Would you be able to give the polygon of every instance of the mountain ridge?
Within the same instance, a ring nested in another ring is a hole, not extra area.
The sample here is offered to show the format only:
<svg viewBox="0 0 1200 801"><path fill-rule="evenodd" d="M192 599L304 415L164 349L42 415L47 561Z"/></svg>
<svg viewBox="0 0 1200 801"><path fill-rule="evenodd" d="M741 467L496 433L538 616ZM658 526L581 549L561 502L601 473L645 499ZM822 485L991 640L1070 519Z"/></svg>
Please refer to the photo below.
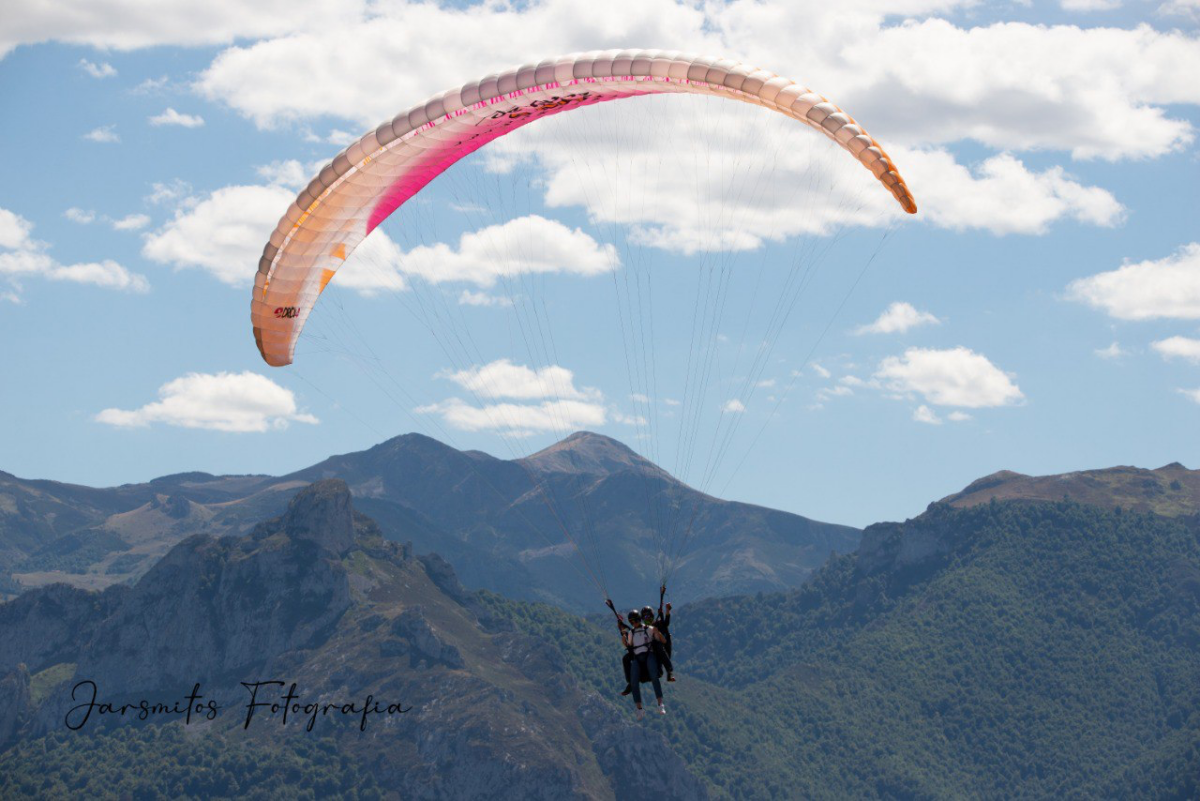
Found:
<svg viewBox="0 0 1200 801"><path fill-rule="evenodd" d="M360 509L374 517L389 534L413 541L419 550L443 554L469 585L523 598L546 600L576 610L592 608L606 596L639 600L659 585L667 546L674 545L678 556L677 600L720 594L781 589L799 585L831 552L845 552L857 545L857 530L755 505L717 499L686 486L624 444L598 433L579 432L524 459L504 460L479 451L463 452L422 434L402 434L361 451L333 455L311 466L277 477L254 475L218 476L196 471L173 474L141 484L100 490L55 484L49 490L62 496L64 512L81 506L70 526L55 526L62 516L6 516L5 485L0 481L0 564L13 578L0 571L0 595L61 580L92 588L135 579L186 534L234 535L247 532L257 519L280 513L291 496L307 484L331 477L346 480ZM31 491L32 482L12 481L9 496ZM600 576L599 587L577 581L581 571Z"/></svg>

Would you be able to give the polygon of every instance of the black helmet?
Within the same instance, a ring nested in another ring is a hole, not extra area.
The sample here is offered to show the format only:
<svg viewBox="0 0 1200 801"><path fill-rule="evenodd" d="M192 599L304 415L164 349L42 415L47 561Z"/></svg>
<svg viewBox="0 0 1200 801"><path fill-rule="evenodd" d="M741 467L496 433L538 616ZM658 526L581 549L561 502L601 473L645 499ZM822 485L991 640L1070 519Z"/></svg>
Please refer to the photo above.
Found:
<svg viewBox="0 0 1200 801"><path fill-rule="evenodd" d="M637 610L631 610L627 616L629 623L634 623L641 622L641 613Z"/></svg>
<svg viewBox="0 0 1200 801"><path fill-rule="evenodd" d="M641 609L641 616L644 621L652 622L655 618L655 613L652 607L647 605Z"/></svg>

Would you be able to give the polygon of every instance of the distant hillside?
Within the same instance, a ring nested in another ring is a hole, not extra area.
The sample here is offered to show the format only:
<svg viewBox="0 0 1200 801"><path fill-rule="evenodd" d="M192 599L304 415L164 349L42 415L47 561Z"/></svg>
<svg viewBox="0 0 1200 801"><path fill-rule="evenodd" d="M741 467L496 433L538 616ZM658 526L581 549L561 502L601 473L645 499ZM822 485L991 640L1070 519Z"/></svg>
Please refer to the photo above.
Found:
<svg viewBox="0 0 1200 801"><path fill-rule="evenodd" d="M92 593L58 586L29 592L0 607L0 796L259 797L296 797L561 799L619 797L635 788L663 799L704 798L705 789L657 734L639 729L562 673L563 658L550 642L517 633L464 590L445 561L384 540L374 523L354 510L344 482L324 480L297 494L283 516L258 525L247 537L191 537L173 549L133 586ZM181 737L178 715L147 725L98 721L77 734L62 727L75 682L95 680L104 699L175 702L201 681L204 695L227 708L214 722L194 722ZM284 728L277 718L241 730L246 693L239 683L274 679L296 682L304 701L362 702L369 694L386 703L401 702L410 712L372 719L361 733L357 716L319 718L314 733L304 732L305 715ZM643 760L656 766L652 776L641 775Z"/></svg>
<svg viewBox="0 0 1200 801"><path fill-rule="evenodd" d="M10 578L0 578L0 595L55 582L96 589L136 579L173 546L195 532L220 536L244 534L255 521L281 511L294 493L313 481L339 477L349 483L359 508L376 519L386 535L412 542L419 551L436 551L448 559L468 586L490 589L512 597L545 600L575 610L594 610L601 599L597 588L580 575L594 568L615 600L623 605L645 602L658 584L658 554L672 542L681 555L671 588L675 600L798 587L831 553L851 551L858 542L857 530L747 504L720 500L691 489L614 439L581 432L524 460L505 461L477 451L461 452L420 434L400 436L362 452L336 456L285 477L179 474L143 484L102 490L0 477L0 556Z"/></svg>
<svg viewBox="0 0 1200 801"><path fill-rule="evenodd" d="M1152 470L1130 467L1118 467L1046 476L1030 476L1008 471L1001 471L975 481L960 492L945 498L942 502L957 507L969 507L995 499L999 501L1056 501L1068 498L1080 503L1111 508L1119 506L1130 510L1170 516L1190 515L1200 512L1200 470L1190 470L1177 462Z"/></svg>
<svg viewBox="0 0 1200 801"><path fill-rule="evenodd" d="M990 503L959 510L939 503L914 521L868 527L858 553L833 560L806 587L790 594L708 601L681 609L675 628L691 674L720 684L735 694L706 713L711 726L728 719L727 706L750 709L769 749L760 753L806 797L1197 798L1200 778L1200 523L1061 502Z"/></svg>

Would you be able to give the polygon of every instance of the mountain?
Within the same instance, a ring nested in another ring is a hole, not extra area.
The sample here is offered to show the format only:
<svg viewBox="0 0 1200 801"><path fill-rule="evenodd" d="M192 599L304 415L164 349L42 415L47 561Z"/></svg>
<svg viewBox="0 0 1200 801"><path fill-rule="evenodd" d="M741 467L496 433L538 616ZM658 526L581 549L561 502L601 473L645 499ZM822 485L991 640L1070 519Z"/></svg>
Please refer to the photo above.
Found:
<svg viewBox="0 0 1200 801"><path fill-rule="evenodd" d="M667 799L704 798L707 791L657 733L637 728L562 672L563 657L552 644L518 632L468 593L439 556L415 557L410 547L387 541L373 521L355 510L345 482L326 479L295 495L285 512L240 537L192 536L174 548L136 583L95 593L60 586L33 590L0 607L0 783L0 796L102 795L112 792L117 777L134 797L193 795L177 784L183 774L207 796L238 796L232 789L255 780L279 793L281 784L321 796L366 791L362 797L463 798L611 798L635 786ZM312 734L304 730L306 714L284 726L264 710L255 725L242 730L247 692L240 682L294 680L305 702L361 702L369 695L408 711L370 719L361 730L359 714L320 716ZM94 680L103 700L173 704L200 681L203 695L227 708L213 719L181 725L182 714L151 715L149 723L98 719L78 732L62 735L77 683ZM198 745L208 754L208 776L192 775ZM656 766L652 777L641 776L641 759Z"/></svg>
<svg viewBox="0 0 1200 801"><path fill-rule="evenodd" d="M0 797L87 795L242 797L253 787L271 787L287 797L475 797L856 798L1197 798L1200 788L1200 515L1166 516L1117 506L1020 499L961 506L938 502L912 521L871 525L856 552L833 557L797 590L697 600L677 607L672 618L678 683L665 685L670 715L634 725L630 701L618 697L620 651L610 617L581 618L555 606L465 590L446 561L387 540L339 480L321 480L302 490L282 513L241 536L190 536L132 585L91 592L60 586L32 590L0 606L0 742ZM412 713L359 735L355 726L328 722L316 738L274 726L242 732L230 721L209 725L101 726L84 736L61 728L71 685L85 676L98 677L107 697L180 696L198 679L212 697L237 698L241 681L284 676L322 700L374 694L413 704Z"/></svg>
<svg viewBox="0 0 1200 801"><path fill-rule="evenodd" d="M1118 506L1135 511L1151 512L1168 516L1190 515L1200 512L1200 470L1190 470L1177 462L1152 470L1126 466L1037 477L1006 471L1001 471L977 480L960 492L945 498L942 502L957 507L969 507L995 499L1002 501L1055 501L1067 498L1086 504L1114 508Z"/></svg>
<svg viewBox="0 0 1200 801"><path fill-rule="evenodd" d="M800 589L789 592L702 600L676 609L672 624L679 683L666 686L671 712L664 731L672 747L720 798L1123 798L1192 799L1200 797L1200 520L1112 510L1070 502L991 502L961 509L938 503L914 520L868 526L858 552L834 558ZM549 607L496 602L496 610L522 629L559 644L573 675L586 686L611 694L617 682L611 621L596 617L597 628L587 628Z"/></svg>
<svg viewBox="0 0 1200 801"><path fill-rule="evenodd" d="M105 491L11 478L0 486L0 543L12 543L4 553L10 575L9 592L59 581L94 589L136 579L170 548L191 534L234 535L245 533L257 519L280 512L294 493L314 481L339 477L350 486L359 508L377 521L386 535L412 542L418 550L438 552L450 561L465 584L517 598L545 600L573 610L594 610L606 594L624 606L647 602L660 582L660 554L672 554L671 596L678 601L714 595L777 590L798 586L833 552L845 552L857 545L858 530L761 507L717 499L691 489L620 442L583 431L523 460L502 460L478 451L461 452L416 433L397 437L365 451L340 455L283 477L182 474ZM28 502L37 493L62 507ZM22 512L4 516L9 507Z"/></svg>

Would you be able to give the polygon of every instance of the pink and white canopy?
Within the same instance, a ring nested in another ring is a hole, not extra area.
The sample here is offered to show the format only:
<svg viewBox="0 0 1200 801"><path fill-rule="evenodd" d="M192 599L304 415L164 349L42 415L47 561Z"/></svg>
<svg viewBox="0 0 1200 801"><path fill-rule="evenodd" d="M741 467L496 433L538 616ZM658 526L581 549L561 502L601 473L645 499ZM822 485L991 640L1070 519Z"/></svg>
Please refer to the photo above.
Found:
<svg viewBox="0 0 1200 801"><path fill-rule="evenodd" d="M668 51L625 50L572 54L490 75L437 95L366 134L326 165L284 214L265 247L258 267L252 299L252 321L255 340L265 361L274 367L291 363L299 334L320 293L353 250L388 216L449 166L491 141L538 119L600 102L656 93L688 93L724 97L766 107L791 117L826 134L869 169L909 214L917 212L914 198L885 151L855 120L821 95L776 74L730 60Z"/></svg>

